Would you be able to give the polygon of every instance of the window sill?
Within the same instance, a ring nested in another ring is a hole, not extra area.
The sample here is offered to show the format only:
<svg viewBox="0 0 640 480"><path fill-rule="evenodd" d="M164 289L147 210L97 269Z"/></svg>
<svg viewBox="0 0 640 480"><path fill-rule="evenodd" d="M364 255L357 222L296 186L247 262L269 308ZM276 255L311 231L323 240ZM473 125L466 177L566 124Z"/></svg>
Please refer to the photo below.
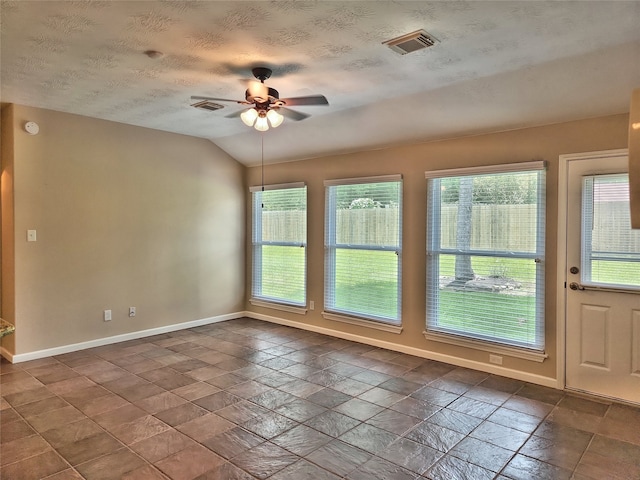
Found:
<svg viewBox="0 0 640 480"><path fill-rule="evenodd" d="M299 307L291 305L282 304L253 298L249 300L252 305L262 307L299 314L303 315L307 313L307 308L303 307Z"/></svg>
<svg viewBox="0 0 640 480"><path fill-rule="evenodd" d="M371 328L400 335L403 329L401 325L387 324L370 320L327 312L322 312L322 316L326 319L349 324Z"/></svg>
<svg viewBox="0 0 640 480"><path fill-rule="evenodd" d="M549 356L545 353L541 352L537 352L511 347L497 345L477 340L468 339L451 335L424 331L423 335L428 340L455 345L507 356L514 357L541 363Z"/></svg>

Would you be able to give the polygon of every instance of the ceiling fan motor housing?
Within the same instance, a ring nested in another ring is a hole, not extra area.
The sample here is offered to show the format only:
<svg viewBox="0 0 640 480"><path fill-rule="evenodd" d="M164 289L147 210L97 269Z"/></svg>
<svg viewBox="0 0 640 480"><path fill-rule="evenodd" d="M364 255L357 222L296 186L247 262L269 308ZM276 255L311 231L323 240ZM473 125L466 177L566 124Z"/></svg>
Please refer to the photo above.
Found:
<svg viewBox="0 0 640 480"><path fill-rule="evenodd" d="M268 68L264 67L257 67L252 69L252 73L254 77L261 81L262 83L272 75L272 70Z"/></svg>
<svg viewBox="0 0 640 480"><path fill-rule="evenodd" d="M273 88L269 87L267 91L268 91L268 98L263 98L259 96L252 96L248 88L245 93L245 98L248 102L253 103L257 105L264 104L267 106L272 103L275 103L279 101L279 92Z"/></svg>

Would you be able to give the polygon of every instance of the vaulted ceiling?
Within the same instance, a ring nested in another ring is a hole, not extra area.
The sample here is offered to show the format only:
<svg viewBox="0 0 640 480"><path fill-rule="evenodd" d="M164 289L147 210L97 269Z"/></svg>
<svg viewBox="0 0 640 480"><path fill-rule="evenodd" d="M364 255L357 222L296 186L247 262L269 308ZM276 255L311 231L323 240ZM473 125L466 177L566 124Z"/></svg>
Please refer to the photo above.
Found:
<svg viewBox="0 0 640 480"><path fill-rule="evenodd" d="M228 101L223 109L213 112L193 108L190 96L199 95L241 100L253 66L272 67L273 76L265 82L280 92L281 98L324 93L330 106L301 106L294 109L312 116L298 123L287 118L282 126L264 133L265 163L319 157L332 154L628 112L631 89L640 86L640 1L439 1L135 1L81 0L67 1L1 1L1 101L61 111L210 139L239 161L249 166L260 162L260 134L236 118L225 118L243 107ZM432 47L401 56L382 42L423 28L439 41ZM143 53L151 49L163 53L154 59Z"/></svg>

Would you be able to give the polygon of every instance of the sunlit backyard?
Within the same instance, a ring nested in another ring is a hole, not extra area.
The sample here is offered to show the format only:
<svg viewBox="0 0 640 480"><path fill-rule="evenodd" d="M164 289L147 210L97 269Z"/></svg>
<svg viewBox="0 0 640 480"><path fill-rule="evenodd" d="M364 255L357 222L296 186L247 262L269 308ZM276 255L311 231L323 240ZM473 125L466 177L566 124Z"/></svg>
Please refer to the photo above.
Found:
<svg viewBox="0 0 640 480"><path fill-rule="evenodd" d="M491 257L472 257L472 266L477 278L491 280L490 284L496 286L494 291L484 291L480 288L455 288L449 285L454 278L455 259L453 255L440 255L439 267L440 287L438 294L439 305L438 326L455 331L460 330L490 337L526 342L530 341L535 334L536 303L532 285L536 277L536 263L530 259L498 259ZM360 312L384 319L395 319L398 300L398 290L395 278L398 258L394 252L389 252L339 249L336 256L336 271L335 308L344 311ZM263 280L263 295L275 298L294 298L304 303L304 263L301 258L305 249L292 247L263 247L263 272L273 272ZM640 283L640 270L634 262L616 262L616 282L624 282L632 285ZM487 314L480 316L492 319L488 322L478 322L465 312L483 312ZM604 277L599 280L606 283L608 278ZM606 267L603 271L612 271Z"/></svg>

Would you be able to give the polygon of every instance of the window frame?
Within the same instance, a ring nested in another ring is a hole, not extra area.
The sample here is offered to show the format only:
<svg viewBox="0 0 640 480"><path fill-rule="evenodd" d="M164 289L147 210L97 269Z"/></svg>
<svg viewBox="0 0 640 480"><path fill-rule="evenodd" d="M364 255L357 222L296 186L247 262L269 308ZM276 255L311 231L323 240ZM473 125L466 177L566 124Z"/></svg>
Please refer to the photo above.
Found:
<svg viewBox="0 0 640 480"><path fill-rule="evenodd" d="M400 333L402 329L402 247L403 185L402 174L326 180L325 181L325 255L324 310L322 314L324 318L336 321L368 327L393 333ZM367 313L340 309L331 304L331 298L335 298L336 284L336 255L339 250L359 250L395 252L397 258L396 279L397 283L396 292L397 297L396 316L394 320L384 317ZM398 206L398 245L359 245L341 243L337 243L337 196L334 192L333 187L348 186L386 182L399 184Z"/></svg>
<svg viewBox="0 0 640 480"><path fill-rule="evenodd" d="M261 194L266 191L272 191L305 188L305 218L308 213L308 201L307 186L305 182L291 182L293 183L275 184L250 187L252 211L251 219L251 282L250 303L253 305L271 308L290 312L303 314L307 312L306 306L308 301L307 282L307 236L308 232L305 225L304 242L280 241L262 241L262 199ZM263 246L276 246L304 248L304 300L299 302L289 299L271 297L262 294L263 278L262 250Z"/></svg>
<svg viewBox="0 0 640 480"><path fill-rule="evenodd" d="M427 339L492 352L518 357L540 362L549 356L545 352L545 248L546 196L546 164L542 160L518 163L442 170L424 172L427 183L427 224L426 247L426 318L424 335ZM464 255L500 258L516 258L531 259L536 262L535 297L536 319L536 338L533 343L521 344L496 337L477 335L472 332L438 327L439 291L439 255L459 255L463 253L455 249L441 247L441 226L440 209L442 204L440 189L433 190L431 181L447 178L525 172L538 172L537 192L536 243L536 252L511 252L469 249Z"/></svg>

